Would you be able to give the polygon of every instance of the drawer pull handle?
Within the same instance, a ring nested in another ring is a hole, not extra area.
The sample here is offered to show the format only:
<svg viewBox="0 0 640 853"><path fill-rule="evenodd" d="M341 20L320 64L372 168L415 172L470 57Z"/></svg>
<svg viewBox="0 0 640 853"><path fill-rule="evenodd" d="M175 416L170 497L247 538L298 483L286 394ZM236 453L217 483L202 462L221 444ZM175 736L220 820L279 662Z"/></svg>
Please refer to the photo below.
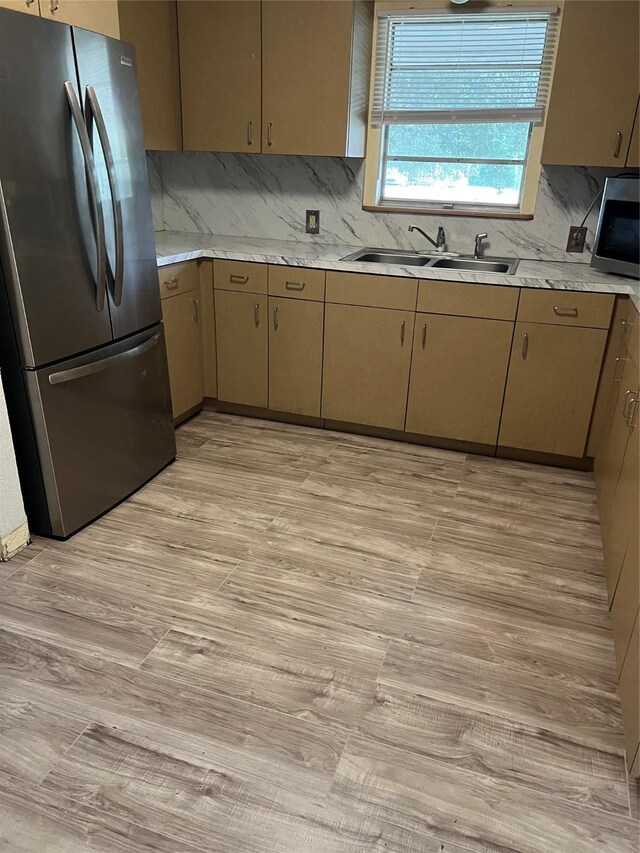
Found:
<svg viewBox="0 0 640 853"><path fill-rule="evenodd" d="M260 322L259 305L260 304L256 303L254 309L254 319L256 327L258 327Z"/></svg>
<svg viewBox="0 0 640 853"><path fill-rule="evenodd" d="M427 331L427 326L426 322L423 326L422 331L422 349L424 350L426 345Z"/></svg>
<svg viewBox="0 0 640 853"><path fill-rule="evenodd" d="M277 305L274 309L273 321L274 323L274 330L278 329L279 322L278 315L279 309Z"/></svg>
<svg viewBox="0 0 640 853"><path fill-rule="evenodd" d="M171 290L176 289L179 285L180 278L172 278L168 280L166 280L163 282L166 287Z"/></svg>
<svg viewBox="0 0 640 853"><path fill-rule="evenodd" d="M622 132L618 131L616 135L616 141L613 153L613 157L617 159L620 154L623 137Z"/></svg>
<svg viewBox="0 0 640 853"><path fill-rule="evenodd" d="M198 322L199 318L199 301L193 297L192 302L194 310L193 316L194 322Z"/></svg>
<svg viewBox="0 0 640 853"><path fill-rule="evenodd" d="M231 274L229 280L232 283L246 284L249 280L249 276L245 275L241 275Z"/></svg>
<svg viewBox="0 0 640 853"><path fill-rule="evenodd" d="M625 359L621 357L617 357L615 360L613 374L613 381L617 383L621 382L623 370L621 370L618 376L618 367L620 366L624 367Z"/></svg>
<svg viewBox="0 0 640 853"><path fill-rule="evenodd" d="M253 125L252 121L249 121L247 127L247 144L252 146L253 142Z"/></svg>
<svg viewBox="0 0 640 853"><path fill-rule="evenodd" d="M286 280L285 285L286 289L292 290L301 291L305 288L305 282L292 281Z"/></svg>
<svg viewBox="0 0 640 853"><path fill-rule="evenodd" d="M575 307L570 307L554 306L554 311L557 315L561 316L565 316L578 317L578 309Z"/></svg>
<svg viewBox="0 0 640 853"><path fill-rule="evenodd" d="M404 345L405 335L405 330L406 322L403 320L401 323L401 345Z"/></svg>
<svg viewBox="0 0 640 853"><path fill-rule="evenodd" d="M628 418L630 406L635 400L634 395L634 391L628 390L625 395L623 403L623 408L622 410L623 416L626 420Z"/></svg>
<svg viewBox="0 0 640 853"><path fill-rule="evenodd" d="M526 360L528 352L528 334L524 333L522 348L522 357L525 361Z"/></svg>

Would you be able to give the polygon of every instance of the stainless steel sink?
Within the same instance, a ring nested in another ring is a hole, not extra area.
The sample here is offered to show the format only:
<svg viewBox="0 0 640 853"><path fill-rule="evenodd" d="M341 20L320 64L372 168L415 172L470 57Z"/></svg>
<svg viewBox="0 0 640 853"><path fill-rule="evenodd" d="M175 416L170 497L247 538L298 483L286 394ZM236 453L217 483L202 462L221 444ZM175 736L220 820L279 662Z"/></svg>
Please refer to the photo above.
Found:
<svg viewBox="0 0 640 853"><path fill-rule="evenodd" d="M519 263L519 259L499 258L494 259L486 258L480 259L459 257L461 258L443 258L430 261L429 266L433 268L440 268L472 271L477 272L491 272L512 275L514 274Z"/></svg>
<svg viewBox="0 0 640 853"><path fill-rule="evenodd" d="M357 261L365 263L394 264L405 266L425 266L430 262L431 258L427 256L416 253L406 252L399 250L371 249L366 248L340 259L346 261Z"/></svg>
<svg viewBox="0 0 640 853"><path fill-rule="evenodd" d="M403 266L423 266L431 268L462 270L513 275L517 268L520 259L508 258L486 258L478 259L470 256L442 257L391 249L380 249L364 248L344 257L340 260L367 263L387 264Z"/></svg>

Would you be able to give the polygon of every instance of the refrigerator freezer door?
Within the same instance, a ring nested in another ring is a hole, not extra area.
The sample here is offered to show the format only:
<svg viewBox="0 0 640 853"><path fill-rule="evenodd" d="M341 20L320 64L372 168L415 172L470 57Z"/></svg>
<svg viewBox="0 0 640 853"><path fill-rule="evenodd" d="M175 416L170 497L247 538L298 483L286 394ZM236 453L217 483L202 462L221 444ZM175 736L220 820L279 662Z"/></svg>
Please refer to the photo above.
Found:
<svg viewBox="0 0 640 853"><path fill-rule="evenodd" d="M92 221L86 164L64 83L68 82L78 92L71 27L0 8L0 254L23 366L36 367L103 345L113 340L108 304L98 311L96 234Z"/></svg>
<svg viewBox="0 0 640 853"><path fill-rule="evenodd" d="M39 371L25 371L27 387L40 458L49 519L29 518L33 531L61 537L68 536L110 508L143 484L175 457L175 444L162 325L91 353Z"/></svg>
<svg viewBox="0 0 640 853"><path fill-rule="evenodd" d="M152 224L147 171L137 85L135 53L133 47L123 42L84 30L73 29L81 91L101 185L107 232L111 310L114 337L118 339L160 321L161 311L158 287L156 253Z"/></svg>

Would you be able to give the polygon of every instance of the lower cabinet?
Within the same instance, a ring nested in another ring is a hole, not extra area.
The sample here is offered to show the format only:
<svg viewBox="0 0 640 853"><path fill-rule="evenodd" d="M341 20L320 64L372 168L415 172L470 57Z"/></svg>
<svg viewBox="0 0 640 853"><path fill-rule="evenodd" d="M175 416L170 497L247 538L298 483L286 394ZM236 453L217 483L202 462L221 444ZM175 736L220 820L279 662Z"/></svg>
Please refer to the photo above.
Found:
<svg viewBox="0 0 640 853"><path fill-rule="evenodd" d="M628 768L633 773L634 758L638 753L640 738L640 653L639 618L637 616L628 649L619 679L619 691L624 727L624 734Z"/></svg>
<svg viewBox="0 0 640 853"><path fill-rule="evenodd" d="M268 406L272 410L319 417L321 412L323 339L324 327L324 302L272 297L268 299L270 324L269 338Z"/></svg>
<svg viewBox="0 0 640 853"><path fill-rule="evenodd" d="M322 416L327 419L400 430L404 429L415 314L411 311L357 306L341 304L326 304L325 309L325 329Z"/></svg>
<svg viewBox="0 0 640 853"><path fill-rule="evenodd" d="M218 398L222 401L264 408L268 406L268 340L267 313L268 301L266 295L228 290L215 290L216 341L218 380L217 384Z"/></svg>
<svg viewBox="0 0 640 853"><path fill-rule="evenodd" d="M496 445L513 333L513 323L499 320L417 313L414 337L406 425L407 432L483 444Z"/></svg>
<svg viewBox="0 0 640 853"><path fill-rule="evenodd" d="M173 412L174 419L178 419L202 403L204 394L203 356L200 323L200 308L197 289L162 299L162 305Z"/></svg>
<svg viewBox="0 0 640 853"><path fill-rule="evenodd" d="M573 457L583 457L607 334L607 329L522 322L516 322L515 332L498 443L503 448L514 448Z"/></svg>

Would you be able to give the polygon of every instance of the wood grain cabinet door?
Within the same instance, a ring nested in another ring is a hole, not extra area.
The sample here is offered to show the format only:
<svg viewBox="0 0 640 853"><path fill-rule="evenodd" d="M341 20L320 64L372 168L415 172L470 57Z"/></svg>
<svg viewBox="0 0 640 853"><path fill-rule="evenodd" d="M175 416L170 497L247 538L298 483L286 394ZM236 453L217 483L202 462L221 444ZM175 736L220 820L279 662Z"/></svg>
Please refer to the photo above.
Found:
<svg viewBox="0 0 640 853"><path fill-rule="evenodd" d="M199 0L179 0L178 5L179 43L183 128L183 148L187 150L260 153L261 99L261 3L257 0L216 0L210 3Z"/></svg>
<svg viewBox="0 0 640 853"><path fill-rule="evenodd" d="M576 457L583 456L607 334L604 329L557 326L535 323L518 322L516 325L499 437L499 446Z"/></svg>
<svg viewBox="0 0 640 853"><path fill-rule="evenodd" d="M40 15L39 0L0 0L0 8L5 8L38 16ZM43 0L44 2L48 2L48 0Z"/></svg>
<svg viewBox="0 0 640 853"><path fill-rule="evenodd" d="M268 301L269 309L269 408L273 410L318 417L321 410L321 398L324 308L323 302L271 297Z"/></svg>
<svg viewBox="0 0 640 853"><path fill-rule="evenodd" d="M355 4L346 0L265 0L262 5L263 96L262 115L262 153L343 156L349 153L348 131L350 118L352 39ZM362 156L364 151L353 153Z"/></svg>
<svg viewBox="0 0 640 853"><path fill-rule="evenodd" d="M542 163L597 166L624 166L629 145L638 97L640 56L639 39L640 8L638 3L625 0L610 0L603 2L588 0L571 0L564 4L559 44L546 125L542 156Z"/></svg>
<svg viewBox="0 0 640 853"><path fill-rule="evenodd" d="M115 38L120 38L118 0L40 0L40 13L43 18L47 18L109 36Z"/></svg>
<svg viewBox="0 0 640 853"><path fill-rule="evenodd" d="M222 290L215 290L216 346L218 378L218 398L224 401L265 408L268 404L268 336L267 297L263 295Z"/></svg>
<svg viewBox="0 0 640 853"><path fill-rule="evenodd" d="M178 419L187 412L202 403L204 392L203 361L198 292L194 290L162 300L163 320L165 333L173 412L174 419Z"/></svg>
<svg viewBox="0 0 640 853"><path fill-rule="evenodd" d="M334 304L326 304L325 309L325 329L322 416L328 419L399 430L404 429L415 313L407 311Z"/></svg>
<svg viewBox="0 0 640 853"><path fill-rule="evenodd" d="M176 0L119 0L120 33L122 39L133 44L136 50L136 66L144 134L145 148L153 150L181 150L182 144L180 86Z"/></svg>
<svg viewBox="0 0 640 853"><path fill-rule="evenodd" d="M513 333L513 323L507 321L418 313L416 317L406 424L407 432L491 445L496 445Z"/></svg>

